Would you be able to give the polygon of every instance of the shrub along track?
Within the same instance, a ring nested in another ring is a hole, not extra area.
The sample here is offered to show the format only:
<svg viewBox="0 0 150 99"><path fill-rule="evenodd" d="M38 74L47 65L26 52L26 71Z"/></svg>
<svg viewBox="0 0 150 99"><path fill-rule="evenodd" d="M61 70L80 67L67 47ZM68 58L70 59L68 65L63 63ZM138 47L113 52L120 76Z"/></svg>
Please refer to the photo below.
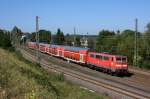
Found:
<svg viewBox="0 0 150 99"><path fill-rule="evenodd" d="M50 62L52 64L56 64L58 65L53 65L56 71L61 72L62 72L66 75L69 75L77 78L81 80L83 80L87 82L93 83L95 85L104 87L108 89L110 89L114 91L130 97L135 98L148 98L150 97L149 94L150 90L149 89L147 90L140 88L144 86L139 86L135 86L136 84L131 81L127 81L131 79L128 79L129 77L126 79L118 77L113 77L109 75L106 75L102 73L90 70L91 69L80 67L82 66L77 66L77 64L74 64L68 63L62 60L49 56L50 55L41 54L42 59L41 62L43 66L44 64L44 68L53 68L49 66ZM35 51L34 50L26 49L28 52L32 53L32 55L23 51L23 53L25 53L32 57L32 59L33 59L37 58L33 55L35 55ZM134 85L129 85L132 83ZM66 70L67 69L69 70ZM77 72L79 73L76 73ZM81 73L83 74L80 74Z"/></svg>
<svg viewBox="0 0 150 99"><path fill-rule="evenodd" d="M150 76L150 71L149 70L145 70L144 68L144 70L139 68L135 68L133 67L128 69L133 72L138 73L145 75Z"/></svg>

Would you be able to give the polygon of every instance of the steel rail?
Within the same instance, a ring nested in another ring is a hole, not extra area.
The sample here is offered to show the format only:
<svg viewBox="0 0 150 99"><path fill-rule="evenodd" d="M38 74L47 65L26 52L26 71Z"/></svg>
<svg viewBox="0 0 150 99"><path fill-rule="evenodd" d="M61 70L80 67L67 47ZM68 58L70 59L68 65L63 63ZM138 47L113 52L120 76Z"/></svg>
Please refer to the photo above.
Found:
<svg viewBox="0 0 150 99"><path fill-rule="evenodd" d="M114 78L113 80L113 78L109 78L109 79L106 77L98 75L100 76L97 78L100 78L99 77L110 82L110 81L114 83L116 83L122 86L122 85L133 89L133 90L137 89L135 90L143 91L145 93L149 94L150 92L148 88L149 88L148 83L144 82L147 81L147 79L143 80L145 81L143 82L140 81L140 84L138 80L137 82L136 79L123 79L123 82L122 79L118 78L119 79ZM86 74L91 75L95 74L94 75L96 76L96 73L92 71L88 71L88 70L82 68L81 66L81 68L78 66L74 66L78 64L73 64L67 63L64 61L57 58L50 56L49 58L49 54L41 53L41 57L46 60L49 61L50 59L51 58L52 58L50 62L54 63L55 64L60 65L67 68L71 68L75 70L75 71L79 71ZM28 49L25 50L34 55L34 50ZM141 79L141 77L137 77L135 78ZM58 63L60 62L63 64ZM145 85L147 86L144 86Z"/></svg>
<svg viewBox="0 0 150 99"><path fill-rule="evenodd" d="M60 73L64 73L62 74L66 75L79 79L90 83L98 86L101 87L111 90L112 90L118 93L128 96L132 98L145 99L146 99L150 98L150 97L145 96L135 92L131 92L128 90L123 89L119 88L118 89L115 85L115 87L109 84L104 83L99 81L97 81L94 79L92 79L86 76L80 75L77 73L72 72L69 70L64 69L59 67L59 69L57 65L51 64L51 66L48 64L49 63L43 60L42 62L41 60L41 65L45 67L42 68L47 67L45 68L49 69L47 68L52 69ZM34 56L26 52L26 55L31 56L29 57L35 58Z"/></svg>

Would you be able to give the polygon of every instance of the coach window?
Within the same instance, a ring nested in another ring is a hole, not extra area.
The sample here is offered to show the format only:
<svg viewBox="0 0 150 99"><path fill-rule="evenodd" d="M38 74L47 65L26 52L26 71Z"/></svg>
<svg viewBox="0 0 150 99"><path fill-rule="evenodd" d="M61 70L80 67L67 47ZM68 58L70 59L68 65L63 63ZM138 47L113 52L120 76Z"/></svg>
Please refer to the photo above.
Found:
<svg viewBox="0 0 150 99"><path fill-rule="evenodd" d="M94 55L92 54L89 55L91 56L89 57L94 58Z"/></svg>
<svg viewBox="0 0 150 99"><path fill-rule="evenodd" d="M112 61L114 61L114 58L112 56Z"/></svg>
<svg viewBox="0 0 150 99"><path fill-rule="evenodd" d="M102 56L100 54L99 59L102 60Z"/></svg>

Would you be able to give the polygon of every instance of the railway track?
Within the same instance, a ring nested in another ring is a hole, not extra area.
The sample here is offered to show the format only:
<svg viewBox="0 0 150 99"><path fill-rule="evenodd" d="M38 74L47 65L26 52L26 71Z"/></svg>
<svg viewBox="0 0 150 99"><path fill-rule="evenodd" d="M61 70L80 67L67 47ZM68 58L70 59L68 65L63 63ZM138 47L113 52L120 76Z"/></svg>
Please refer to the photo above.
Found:
<svg viewBox="0 0 150 99"><path fill-rule="evenodd" d="M102 78L109 81L116 83L120 83L118 84L123 85L133 88L132 87L137 89L138 90L142 90L148 93L150 93L150 80L146 79L148 78L147 75L142 76L139 74L137 74L137 73L130 77L118 77L107 75L103 73L95 71L90 69L85 66L85 69L84 66L72 63L67 63L67 62L57 58L50 56L51 55L41 53L41 57L48 61L53 62L55 64L61 65L57 63L59 62L58 61L62 63L61 66L65 67L66 68L70 68L76 70L74 71L79 71L83 73L97 77ZM36 54L34 50L29 49L25 49L28 51L32 54L34 55Z"/></svg>
<svg viewBox="0 0 150 99"><path fill-rule="evenodd" d="M128 69L133 72L138 73L145 75L150 76L150 72L142 71L130 68Z"/></svg>
<svg viewBox="0 0 150 99"><path fill-rule="evenodd" d="M97 86L97 87L101 87L111 90L115 92L129 97L132 98L146 99L150 98L150 96L148 95L144 95L140 93L136 92L138 91L129 90L115 86L109 83L105 83L109 81L108 80L106 81L98 79L95 78L85 74L75 71L65 68L61 67L57 65L55 65L49 62L46 62L48 61L44 59L44 60L42 59L41 63L44 68L48 69L52 69L56 71L60 72L67 76L70 76L74 78L79 79L86 82L90 83ZM35 60L33 61L37 61L35 56L30 54L25 51L22 52L25 54L27 54L27 56L33 57L31 58Z"/></svg>

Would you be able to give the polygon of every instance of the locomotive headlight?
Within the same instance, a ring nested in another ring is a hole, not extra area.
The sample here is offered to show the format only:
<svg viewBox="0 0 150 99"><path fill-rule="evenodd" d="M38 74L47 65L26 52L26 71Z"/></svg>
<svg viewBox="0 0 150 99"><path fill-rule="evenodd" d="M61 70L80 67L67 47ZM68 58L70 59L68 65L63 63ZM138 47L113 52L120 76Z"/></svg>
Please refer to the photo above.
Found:
<svg viewBox="0 0 150 99"><path fill-rule="evenodd" d="M121 65L116 65L116 67L121 67Z"/></svg>
<svg viewBox="0 0 150 99"><path fill-rule="evenodd" d="M127 65L122 65L123 67L127 67Z"/></svg>

